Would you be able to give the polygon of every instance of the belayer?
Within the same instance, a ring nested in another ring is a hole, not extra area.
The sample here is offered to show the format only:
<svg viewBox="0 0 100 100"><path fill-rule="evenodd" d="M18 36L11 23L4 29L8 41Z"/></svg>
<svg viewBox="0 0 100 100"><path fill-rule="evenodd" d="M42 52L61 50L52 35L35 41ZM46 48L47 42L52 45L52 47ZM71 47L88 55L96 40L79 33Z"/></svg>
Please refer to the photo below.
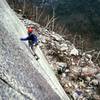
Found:
<svg viewBox="0 0 100 100"><path fill-rule="evenodd" d="M33 52L34 52L34 56L37 56L34 50L34 46L37 46L38 45L38 41L37 37L33 32L33 28L29 27L28 30L28 36L25 38L21 38L21 41L28 41L29 45L29 48L30 46Z"/></svg>

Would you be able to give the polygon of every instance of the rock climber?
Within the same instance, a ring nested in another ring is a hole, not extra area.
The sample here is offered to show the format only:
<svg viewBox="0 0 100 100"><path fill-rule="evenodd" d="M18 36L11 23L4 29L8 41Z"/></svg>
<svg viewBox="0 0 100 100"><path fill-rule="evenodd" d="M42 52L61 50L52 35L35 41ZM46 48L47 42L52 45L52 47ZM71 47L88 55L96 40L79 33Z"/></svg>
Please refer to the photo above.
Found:
<svg viewBox="0 0 100 100"><path fill-rule="evenodd" d="M37 36L33 33L33 29L34 28L30 27L28 29L28 36L25 38L21 38L21 41L28 41L29 45L29 48L30 46L34 54L34 56L37 56L34 49L34 45L36 47L38 45L38 41Z"/></svg>
<svg viewBox="0 0 100 100"><path fill-rule="evenodd" d="M21 38L22 41L27 41L28 39L29 46L29 48L30 46L33 51L33 46L36 46L38 44L38 40L36 35L33 33L33 30L30 26L28 29L28 36L25 38Z"/></svg>

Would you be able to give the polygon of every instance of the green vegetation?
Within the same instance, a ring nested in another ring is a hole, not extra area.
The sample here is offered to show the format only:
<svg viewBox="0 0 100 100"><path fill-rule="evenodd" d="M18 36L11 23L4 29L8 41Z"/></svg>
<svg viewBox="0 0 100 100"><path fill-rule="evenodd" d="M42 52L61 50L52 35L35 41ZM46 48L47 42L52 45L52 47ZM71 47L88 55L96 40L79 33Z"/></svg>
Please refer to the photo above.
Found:
<svg viewBox="0 0 100 100"><path fill-rule="evenodd" d="M100 38L98 36L100 32L100 1L98 0L58 0L58 4L56 8L56 16L59 16L59 20L63 21L66 25L70 31L78 32L89 33L96 39Z"/></svg>

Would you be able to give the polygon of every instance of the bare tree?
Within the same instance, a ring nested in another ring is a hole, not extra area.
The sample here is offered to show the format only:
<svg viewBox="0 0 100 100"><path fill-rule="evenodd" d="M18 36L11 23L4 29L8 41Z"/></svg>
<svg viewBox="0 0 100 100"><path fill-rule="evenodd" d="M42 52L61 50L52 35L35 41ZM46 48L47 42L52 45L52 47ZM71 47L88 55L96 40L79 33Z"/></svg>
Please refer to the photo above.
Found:
<svg viewBox="0 0 100 100"><path fill-rule="evenodd" d="M55 7L51 8L53 9L53 15L52 26L52 31L54 31L55 21Z"/></svg>
<svg viewBox="0 0 100 100"><path fill-rule="evenodd" d="M39 22L40 19L43 15L45 11L45 9L43 9L40 13L40 14L37 20Z"/></svg>
<svg viewBox="0 0 100 100"><path fill-rule="evenodd" d="M23 0L23 14L24 16L26 6L26 2L27 1Z"/></svg>
<svg viewBox="0 0 100 100"><path fill-rule="evenodd" d="M36 6L36 12L35 16L36 14L36 19L35 19L37 23L38 17L38 6Z"/></svg>

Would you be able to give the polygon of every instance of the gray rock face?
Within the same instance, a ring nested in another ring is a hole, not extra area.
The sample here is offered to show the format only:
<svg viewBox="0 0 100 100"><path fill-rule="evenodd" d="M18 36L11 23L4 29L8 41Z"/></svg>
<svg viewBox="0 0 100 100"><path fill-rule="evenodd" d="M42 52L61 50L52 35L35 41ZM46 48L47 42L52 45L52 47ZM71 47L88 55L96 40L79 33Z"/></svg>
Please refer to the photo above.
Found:
<svg viewBox="0 0 100 100"><path fill-rule="evenodd" d="M25 45L22 44L19 39L18 33L23 33L25 32L25 28L24 27L19 21L15 15L14 12L12 12L5 0L0 0L0 100L61 100L60 98L54 91L50 86L48 83L42 76L35 68L35 67L39 67L39 66L34 58L33 59L30 52L26 49Z"/></svg>
<svg viewBox="0 0 100 100"><path fill-rule="evenodd" d="M53 91L48 84L38 72L35 68L36 67L38 67L36 63L35 65L36 62L34 62L34 66L31 62L32 61L29 56L27 50L26 53L28 55L25 55L25 50L24 50L20 48L21 46L22 45L18 44L17 43L11 35L5 30L5 32L2 31L3 27L0 27L1 28L0 31L0 65L0 92L1 98L6 98L3 100L7 100L9 98L14 98L14 94L16 96L15 99L17 100L23 100L20 98L27 99L46 100L59 100L59 98ZM16 99L17 97L20 99Z"/></svg>

